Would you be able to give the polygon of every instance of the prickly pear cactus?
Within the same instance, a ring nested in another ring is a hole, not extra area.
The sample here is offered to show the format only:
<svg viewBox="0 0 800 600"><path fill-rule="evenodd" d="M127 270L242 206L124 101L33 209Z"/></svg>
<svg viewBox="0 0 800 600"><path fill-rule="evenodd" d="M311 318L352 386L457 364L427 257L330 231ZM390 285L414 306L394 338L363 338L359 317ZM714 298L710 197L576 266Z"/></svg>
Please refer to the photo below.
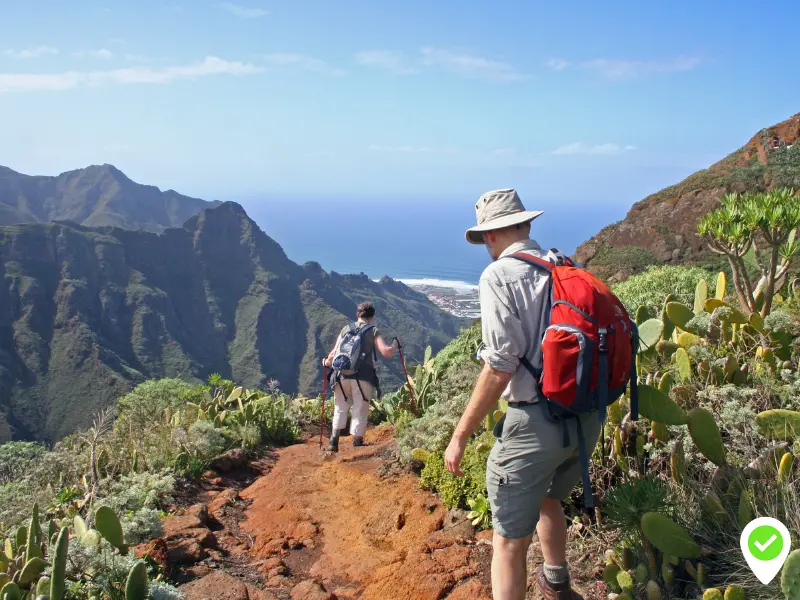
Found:
<svg viewBox="0 0 800 600"><path fill-rule="evenodd" d="M783 566L781 576L781 590L786 596L787 600L800 600L800 549L791 552Z"/></svg>
<svg viewBox="0 0 800 600"><path fill-rule="evenodd" d="M742 587L736 584L732 584L727 587L724 594L724 600L746 600L745 593Z"/></svg>
<svg viewBox="0 0 800 600"><path fill-rule="evenodd" d="M61 528L56 544L54 554L52 558L52 566L51 581L49 593L49 600L63 600L65 592L65 584L69 538L68 528Z"/></svg>
<svg viewBox="0 0 800 600"><path fill-rule="evenodd" d="M725 448L721 436L719 428L713 415L706 408L698 407L690 411L688 424L689 432L699 451L716 465L721 466L727 463Z"/></svg>
<svg viewBox="0 0 800 600"><path fill-rule="evenodd" d="M617 576L620 572L620 567L616 564L607 564L604 569L603 574L603 579L611 591L618 593L622 590L621 589L617 581Z"/></svg>
<svg viewBox="0 0 800 600"><path fill-rule="evenodd" d="M681 408L665 393L654 387L647 385L639 385L639 411L641 415L651 420L668 425L685 425L688 421L688 416L685 411Z"/></svg>
<svg viewBox="0 0 800 600"><path fill-rule="evenodd" d="M686 324L694 318L695 314L689 307L679 302L670 302L666 304L665 310L670 321L678 327L682 329L685 329Z"/></svg>
<svg viewBox="0 0 800 600"><path fill-rule="evenodd" d="M686 349L680 347L675 351L674 360L677 367L679 376L684 383L688 382L691 378L692 373L691 360Z"/></svg>
<svg viewBox="0 0 800 600"><path fill-rule="evenodd" d="M636 582L640 584L644 584L648 581L649 577L649 572L647 567L644 563L639 563L636 567L634 571Z"/></svg>
<svg viewBox="0 0 800 600"><path fill-rule="evenodd" d="M127 554L127 548L124 542L123 530L120 522L113 510L105 506L100 506L95 513L95 526L97 530L110 544L116 548L123 554Z"/></svg>
<svg viewBox="0 0 800 600"><path fill-rule="evenodd" d="M737 519L740 528L742 531L753 518L753 513L750 500L750 497L747 490L742 490L739 499Z"/></svg>
<svg viewBox="0 0 800 600"><path fill-rule="evenodd" d="M633 578L629 572L625 571L620 571L617 576L617 583L624 593L634 594L635 590L635 583Z"/></svg>
<svg viewBox="0 0 800 600"><path fill-rule="evenodd" d="M649 580L646 585L645 589L645 593L647 600L661 600L662 596L660 587L658 583L653 580Z"/></svg>
<svg viewBox="0 0 800 600"><path fill-rule="evenodd" d="M791 474L794 460L794 456L790 453L783 454L778 471L778 483L784 483L789 481Z"/></svg>
<svg viewBox="0 0 800 600"><path fill-rule="evenodd" d="M800 438L800 412L783 409L775 409L761 412L756 417L756 426L760 434L769 439L777 441L791 441Z"/></svg>
<svg viewBox="0 0 800 600"><path fill-rule="evenodd" d="M715 588L708 588L703 594L703 600L724 600L723 594L719 589Z"/></svg>
<svg viewBox="0 0 800 600"><path fill-rule="evenodd" d="M703 279L701 279L696 286L694 302L694 313L697 314L704 312L705 303L708 299L708 283Z"/></svg>
<svg viewBox="0 0 800 600"><path fill-rule="evenodd" d="M652 545L663 553L683 558L698 558L701 551L700 547L682 527L666 516L653 512L649 512L642 516L641 523L642 530L646 538Z"/></svg>
<svg viewBox="0 0 800 600"><path fill-rule="evenodd" d="M125 600L146 600L148 593L148 577L145 563L140 560L131 568L126 582L125 595Z"/></svg>
<svg viewBox="0 0 800 600"><path fill-rule="evenodd" d="M3 600L22 600L22 593L18 585L13 582L11 582L4 585L0 591L0 598Z"/></svg>

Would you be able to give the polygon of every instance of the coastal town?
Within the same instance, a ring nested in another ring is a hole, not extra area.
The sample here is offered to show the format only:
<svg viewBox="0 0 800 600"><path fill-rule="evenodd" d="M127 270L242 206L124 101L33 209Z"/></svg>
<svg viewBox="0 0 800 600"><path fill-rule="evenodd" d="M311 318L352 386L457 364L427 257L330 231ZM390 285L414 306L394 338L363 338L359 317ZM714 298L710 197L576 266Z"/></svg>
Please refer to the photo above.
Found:
<svg viewBox="0 0 800 600"><path fill-rule="evenodd" d="M433 302L442 309L458 317L471 318L480 318L480 304L477 286L459 285L439 285L435 283L424 282L414 283L408 283L409 287L424 294Z"/></svg>

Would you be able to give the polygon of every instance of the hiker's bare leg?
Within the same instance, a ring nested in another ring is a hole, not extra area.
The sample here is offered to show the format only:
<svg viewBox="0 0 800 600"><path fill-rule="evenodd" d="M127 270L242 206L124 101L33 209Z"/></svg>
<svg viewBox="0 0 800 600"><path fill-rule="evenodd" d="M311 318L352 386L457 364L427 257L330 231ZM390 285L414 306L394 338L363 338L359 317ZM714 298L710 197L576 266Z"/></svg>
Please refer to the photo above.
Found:
<svg viewBox="0 0 800 600"><path fill-rule="evenodd" d="M543 555L545 564L553 567L566 565L566 553L567 531L565 516L561 502L553 498L545 497L542 502L539 521L537 527L537 532Z"/></svg>
<svg viewBox="0 0 800 600"><path fill-rule="evenodd" d="M493 538L493 553L491 570L492 582L492 591L494 600L524 600L527 588L527 568L526 561L528 549L533 536L519 539L509 539L501 536L495 532Z"/></svg>

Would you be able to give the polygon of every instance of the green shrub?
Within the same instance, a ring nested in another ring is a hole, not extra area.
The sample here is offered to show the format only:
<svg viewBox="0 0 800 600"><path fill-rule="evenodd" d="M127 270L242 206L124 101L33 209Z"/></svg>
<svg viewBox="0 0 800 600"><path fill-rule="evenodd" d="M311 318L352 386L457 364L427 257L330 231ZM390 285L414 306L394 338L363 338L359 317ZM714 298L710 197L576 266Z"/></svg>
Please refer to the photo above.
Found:
<svg viewBox="0 0 800 600"><path fill-rule="evenodd" d="M712 274L705 270L698 267L687 267L672 265L650 266L645 272L631 277L625 281L611 286L614 292L625 305L629 312L634 313L639 306L647 306L652 316L658 315L668 294L673 294L677 300L692 307L695 290L700 279L710 280Z"/></svg>
<svg viewBox="0 0 800 600"><path fill-rule="evenodd" d="M188 428L188 438L185 444L186 449L190 452L205 458L214 458L223 452L226 448L226 440L221 430L215 427L213 423L209 421L197 421Z"/></svg>
<svg viewBox="0 0 800 600"><path fill-rule="evenodd" d="M42 444L33 442L13 441L0 445L0 485L19 479L22 474L27 470L31 469L34 464L45 454L46 449Z"/></svg>
<svg viewBox="0 0 800 600"><path fill-rule="evenodd" d="M612 247L604 246L597 253L592 260L592 265L602 267L612 267L618 271L625 271L635 273L639 272L651 265L659 263L655 256L647 249L637 246Z"/></svg>
<svg viewBox="0 0 800 600"><path fill-rule="evenodd" d="M448 472L444 464L443 452L439 451L432 453L426 462L421 475L420 485L425 489L436 491L440 496L444 505L448 508L468 508L467 501L480 495L487 496L486 483L486 463L489 453L494 442L494 438L491 433L485 433L480 437L471 441L466 448L460 469L466 474L462 477L455 476Z"/></svg>
<svg viewBox="0 0 800 600"><path fill-rule="evenodd" d="M462 394L447 397L433 404L430 408L421 418L413 420L400 431L398 442L401 461L408 462L412 459L411 452L418 447L433 452L443 452L447 446L458 422L468 402L468 397Z"/></svg>

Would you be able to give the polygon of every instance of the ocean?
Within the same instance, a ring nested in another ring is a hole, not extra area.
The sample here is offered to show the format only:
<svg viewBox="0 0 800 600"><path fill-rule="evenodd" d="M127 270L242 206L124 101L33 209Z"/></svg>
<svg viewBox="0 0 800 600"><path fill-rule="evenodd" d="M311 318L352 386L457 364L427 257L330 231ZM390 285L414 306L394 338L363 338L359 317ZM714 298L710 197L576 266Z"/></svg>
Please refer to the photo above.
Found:
<svg viewBox="0 0 800 600"><path fill-rule="evenodd" d="M475 286L483 269L489 264L490 259L484 247L467 244L464 231L475 223L474 208L469 202L433 202L393 200L374 201L347 199L241 199L240 203L263 230L280 244L292 260L301 264L308 261L317 261L325 269L343 274L364 273L375 280L385 275L410 283L469 288ZM544 248L556 247L570 254L583 242L607 225L623 218L626 209L595 205L574 205L553 202L539 204L534 208L546 211L534 224L532 235Z"/></svg>

